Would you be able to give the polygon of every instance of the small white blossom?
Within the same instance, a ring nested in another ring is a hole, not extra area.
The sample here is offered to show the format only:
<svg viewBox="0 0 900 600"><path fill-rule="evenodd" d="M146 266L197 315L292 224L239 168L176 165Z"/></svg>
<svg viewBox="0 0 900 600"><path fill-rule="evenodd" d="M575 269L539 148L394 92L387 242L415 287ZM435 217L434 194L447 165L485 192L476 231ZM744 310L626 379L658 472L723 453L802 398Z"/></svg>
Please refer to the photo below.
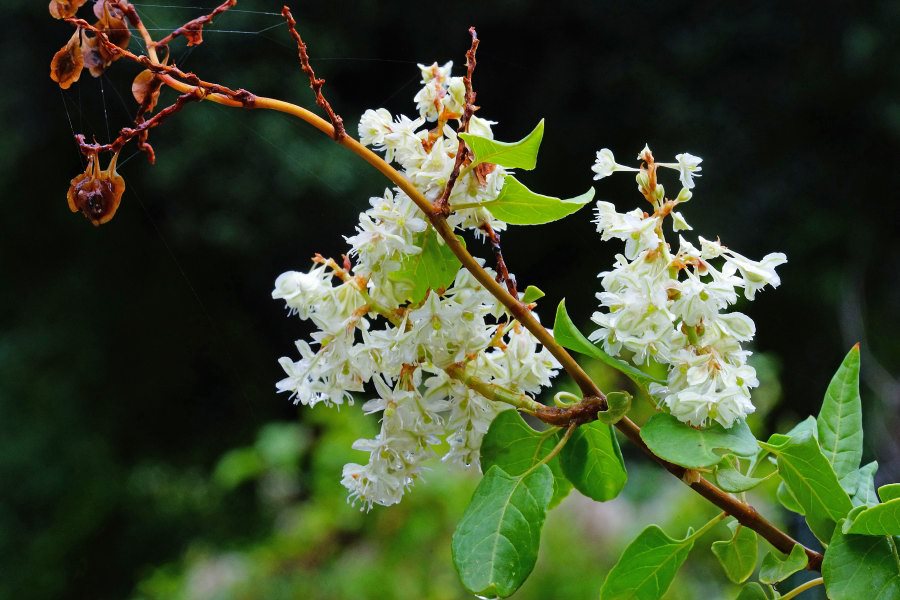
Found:
<svg viewBox="0 0 900 600"><path fill-rule="evenodd" d="M693 177L701 177L699 172L703 169L699 165L703 159L688 153L676 154L677 167L680 175L680 180L683 186L689 190L694 187Z"/></svg>
<svg viewBox="0 0 900 600"><path fill-rule="evenodd" d="M636 171L639 169L624 166L617 163L611 150L604 148L597 152L595 162L591 169L595 174L594 179L597 180L607 177L617 171Z"/></svg>

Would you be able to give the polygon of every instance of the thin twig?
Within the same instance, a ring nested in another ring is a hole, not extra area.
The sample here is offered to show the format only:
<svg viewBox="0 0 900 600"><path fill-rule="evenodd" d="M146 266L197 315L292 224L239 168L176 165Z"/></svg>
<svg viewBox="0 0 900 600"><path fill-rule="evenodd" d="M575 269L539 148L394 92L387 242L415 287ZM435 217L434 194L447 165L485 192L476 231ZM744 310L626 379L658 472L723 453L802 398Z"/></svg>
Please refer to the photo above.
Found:
<svg viewBox="0 0 900 600"><path fill-rule="evenodd" d="M142 122L134 128L122 128L117 138L110 143L104 145L86 143L84 134L79 134L75 136L81 151L84 155L88 156L102 152L117 152L132 139L149 130L161 124L165 119L181 110L188 102L202 100L205 93L201 88L194 88L193 90L180 95L173 104L163 109L150 118Z"/></svg>
<svg viewBox="0 0 900 600"><path fill-rule="evenodd" d="M479 227L486 235L491 245L496 260L497 272L496 281L499 283L505 283L508 291L512 296L518 298L518 293L514 276L510 274L502 253L499 234L493 229L489 222L485 221Z"/></svg>
<svg viewBox="0 0 900 600"><path fill-rule="evenodd" d="M303 41L296 28L296 22L288 6L284 5L282 11L282 15L287 22L290 34L294 39L298 48L298 57L301 68L308 77L310 82L310 86L314 93L316 102L326 113L334 129L334 140L341 141L346 135L342 118L337 115L321 91L326 80L317 77L310 63L306 45Z"/></svg>
<svg viewBox="0 0 900 600"><path fill-rule="evenodd" d="M470 48L466 53L466 62L467 72L463 79L465 91L465 105L459 123L458 133L467 132L470 120L477 108L474 104L476 97L472 84L472 78L476 64L476 54L479 42L475 28L470 26L469 30L472 40ZM455 163L447 182L440 196L434 203L434 211L447 216L450 212L449 199L462 167L469 155L469 151L463 139L459 138Z"/></svg>
<svg viewBox="0 0 900 600"><path fill-rule="evenodd" d="M165 46L179 36L184 36L188 41L188 46L194 46L199 45L203 42L202 33L203 27L207 24L211 23L214 17L226 11L237 4L237 0L227 0L208 14L197 18L176 29L171 33L154 44L158 47Z"/></svg>

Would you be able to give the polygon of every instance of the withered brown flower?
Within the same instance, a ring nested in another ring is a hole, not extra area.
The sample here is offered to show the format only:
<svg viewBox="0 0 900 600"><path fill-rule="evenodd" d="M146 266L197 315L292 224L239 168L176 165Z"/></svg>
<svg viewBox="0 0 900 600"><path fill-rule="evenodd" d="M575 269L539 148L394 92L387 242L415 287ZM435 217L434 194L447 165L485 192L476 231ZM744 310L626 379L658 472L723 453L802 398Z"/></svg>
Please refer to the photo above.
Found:
<svg viewBox="0 0 900 600"><path fill-rule="evenodd" d="M93 225L98 226L111 220L116 213L125 189L124 179L117 173L116 167L118 152L113 155L107 170L101 170L97 153L92 154L85 172L72 179L67 195L68 206L72 212L81 212Z"/></svg>
<svg viewBox="0 0 900 600"><path fill-rule="evenodd" d="M111 43L123 49L127 48L130 42L131 34L120 12L109 7L106 2L95 4L95 13L98 5L102 5L102 14L94 25L97 30L105 34ZM120 57L101 42L98 36L89 37L85 36L83 40L83 48L84 62L93 77L100 77L109 65Z"/></svg>
<svg viewBox="0 0 900 600"><path fill-rule="evenodd" d="M51 62L50 69L50 75L51 79L59 84L62 89L67 89L80 78L81 73L84 66L84 59L82 47L82 35L81 30L77 30L67 43L54 56Z"/></svg>
<svg viewBox="0 0 900 600"><path fill-rule="evenodd" d="M57 19L69 18L75 16L79 8L85 4L87 0L52 0L49 4L49 11L52 16Z"/></svg>

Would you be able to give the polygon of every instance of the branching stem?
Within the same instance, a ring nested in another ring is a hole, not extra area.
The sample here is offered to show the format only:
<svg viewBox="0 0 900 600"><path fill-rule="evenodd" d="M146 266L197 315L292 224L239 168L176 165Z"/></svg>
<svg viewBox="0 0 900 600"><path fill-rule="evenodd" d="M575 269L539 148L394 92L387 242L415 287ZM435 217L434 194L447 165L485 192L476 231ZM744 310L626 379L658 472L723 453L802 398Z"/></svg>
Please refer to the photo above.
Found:
<svg viewBox="0 0 900 600"><path fill-rule="evenodd" d="M552 425L568 427L596 420L598 411L607 409L605 395L571 355L555 340L553 336L518 299L488 273L462 244L447 221L449 206L434 206L410 181L378 155L348 135L340 136L333 125L305 108L278 99L256 96L243 90L233 90L201 80L195 75L161 64L156 52L156 44L134 10L125 14L144 40L148 56L138 56L120 49L117 54L137 62L159 74L165 85L181 93L197 93L196 88L203 88L202 99L221 105L240 108L273 110L294 116L324 133L368 163L404 192L425 215L460 262L484 288L504 305L511 316L532 333L535 337L556 359L581 390L583 401L566 409L541 405L533 400L519 398L520 408ZM798 542L760 515L755 509L702 478L689 484L693 490L745 526L755 531L782 553L788 554ZM639 427L626 416L615 424L619 431L652 459L682 481L686 470L655 455L642 440ZM106 34L80 19L66 19L77 26L93 31L110 51L117 47L108 40ZM809 570L820 570L823 555L806 547ZM486 393L499 399L498 390L474 382ZM655 169L649 168L650 187L655 187ZM474 50L477 46L474 36L469 76L474 65Z"/></svg>

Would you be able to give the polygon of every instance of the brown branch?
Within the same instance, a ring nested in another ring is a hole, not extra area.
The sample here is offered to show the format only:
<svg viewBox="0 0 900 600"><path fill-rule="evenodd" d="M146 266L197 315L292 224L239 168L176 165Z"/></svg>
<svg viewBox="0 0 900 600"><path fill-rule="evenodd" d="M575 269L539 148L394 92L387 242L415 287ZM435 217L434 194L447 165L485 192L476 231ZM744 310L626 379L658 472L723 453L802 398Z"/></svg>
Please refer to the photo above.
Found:
<svg viewBox="0 0 900 600"><path fill-rule="evenodd" d="M291 35L294 39L298 48L298 57L301 68L308 77L310 82L310 86L314 93L316 104L322 108L326 113L334 129L334 140L341 141L346 135L342 118L337 115L321 91L326 80L317 78L310 63L306 45L303 41L296 28L296 22L288 6L284 5L282 11L282 15L286 21Z"/></svg>
<svg viewBox="0 0 900 600"><path fill-rule="evenodd" d="M237 4L237 0L227 0L208 14L197 18L176 29L171 33L154 44L158 47L165 46L179 36L184 36L188 42L188 46L195 46L203 43L202 33L203 27L207 24L211 23L214 17L226 11Z"/></svg>
<svg viewBox="0 0 900 600"><path fill-rule="evenodd" d="M474 103L476 96L472 84L472 78L476 64L476 53L479 43L476 30L473 26L468 29L472 39L470 48L466 53L466 62L467 72L463 79L465 91L465 105L459 123L458 133L468 131L469 121L477 108ZM434 210L439 213L448 216L450 212L449 199L464 163L468 159L469 151L463 139L459 138L455 163L443 192L434 204Z"/></svg>
<svg viewBox="0 0 900 600"><path fill-rule="evenodd" d="M479 227L486 235L491 245L496 260L497 272L496 281L499 283L504 283L512 296L518 298L515 278L510 274L502 253L499 234L492 228L489 222L485 221Z"/></svg>
<svg viewBox="0 0 900 600"><path fill-rule="evenodd" d="M109 144L100 145L96 143L92 144L86 143L84 134L76 134L76 140L82 153L88 156L102 152L117 152L132 139L149 130L159 125L166 119L181 110L188 102L202 100L206 93L201 89L196 88L191 91L180 95L173 104L161 110L152 117L142 122L133 128L125 128L121 129L117 138Z"/></svg>
<svg viewBox="0 0 900 600"><path fill-rule="evenodd" d="M654 461L687 484L700 495L736 519L743 525L757 532L774 547L783 553L789 554L794 545L802 545L762 516L754 507L726 493L705 479L695 477L696 473L667 461L655 455L647 446L640 435L640 427L625 417L615 425L623 434ZM566 427L573 423L580 425L597 420L597 412L606 408L606 402L597 397L587 396L581 402L564 409L552 406L545 407L533 413L539 419L553 426ZM822 554L803 546L808 558L807 569L819 571L823 558Z"/></svg>

